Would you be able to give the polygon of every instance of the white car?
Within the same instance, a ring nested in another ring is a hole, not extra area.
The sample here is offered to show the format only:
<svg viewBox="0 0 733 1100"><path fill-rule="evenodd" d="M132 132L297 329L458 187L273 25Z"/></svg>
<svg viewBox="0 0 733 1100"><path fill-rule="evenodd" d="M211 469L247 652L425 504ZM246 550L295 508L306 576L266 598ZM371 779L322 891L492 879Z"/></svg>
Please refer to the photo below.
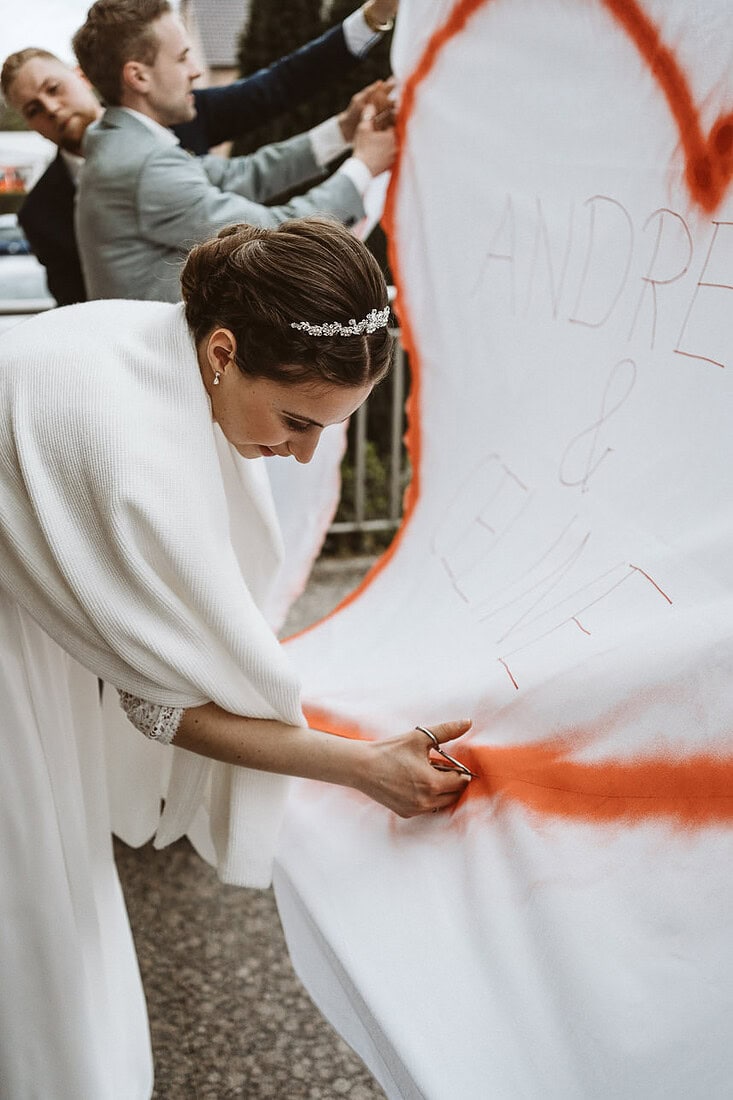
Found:
<svg viewBox="0 0 733 1100"><path fill-rule="evenodd" d="M4 331L31 315L52 308L56 304L47 287L45 270L33 254L13 253L0 255L0 332ZM15 215L2 215L0 219L0 227L5 231L20 233Z"/></svg>

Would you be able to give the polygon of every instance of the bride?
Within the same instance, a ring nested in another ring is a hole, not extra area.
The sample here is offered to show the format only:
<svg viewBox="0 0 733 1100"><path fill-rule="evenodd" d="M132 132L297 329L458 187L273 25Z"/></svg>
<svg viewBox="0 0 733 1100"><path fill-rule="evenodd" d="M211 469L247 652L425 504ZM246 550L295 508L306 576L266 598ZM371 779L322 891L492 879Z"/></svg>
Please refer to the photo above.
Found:
<svg viewBox="0 0 733 1100"><path fill-rule="evenodd" d="M177 840L203 813L221 877L244 885L267 885L288 774L354 787L402 817L446 809L459 798L469 777L430 766L431 735L442 743L466 731L466 721L370 742L350 741L305 727L296 678L266 620L281 548L261 462L241 460L274 455L309 462L324 427L349 418L387 371L391 354L385 281L368 251L338 224L316 218L287 222L272 231L235 226L193 249L182 272L183 304L105 300L56 310L19 326L0 340L0 616L3 642L0 689L0 1077L11 1100L145 1100L153 1088L145 1003L112 854L97 676L113 686L132 725L173 757L156 844Z"/></svg>

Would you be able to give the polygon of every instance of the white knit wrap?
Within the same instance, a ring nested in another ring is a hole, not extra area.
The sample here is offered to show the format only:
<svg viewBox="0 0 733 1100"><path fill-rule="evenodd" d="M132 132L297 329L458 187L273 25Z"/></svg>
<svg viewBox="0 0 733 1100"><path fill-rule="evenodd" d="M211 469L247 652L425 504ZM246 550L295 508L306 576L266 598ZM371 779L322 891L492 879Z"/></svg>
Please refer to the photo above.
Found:
<svg viewBox="0 0 733 1100"><path fill-rule="evenodd" d="M195 706L211 700L233 713L303 725L298 684L265 617L282 548L263 463L242 460L212 422L211 410L180 304L104 301L54 311L17 327L0 341L0 581L58 643L105 681L146 701L177 707ZM217 764L175 748L164 810L155 843L167 844L184 834L201 805L207 808L220 876L231 882L266 885L287 781L281 777Z"/></svg>

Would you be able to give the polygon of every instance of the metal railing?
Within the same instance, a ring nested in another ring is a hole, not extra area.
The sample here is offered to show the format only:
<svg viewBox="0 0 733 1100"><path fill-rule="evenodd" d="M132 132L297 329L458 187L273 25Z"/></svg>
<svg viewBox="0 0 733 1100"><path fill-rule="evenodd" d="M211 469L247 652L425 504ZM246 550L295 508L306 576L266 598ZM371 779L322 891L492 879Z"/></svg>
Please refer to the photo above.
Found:
<svg viewBox="0 0 733 1100"><path fill-rule="evenodd" d="M369 436L370 399L357 410L352 436L350 457L353 463L353 519L347 521L335 520L330 527L329 534L335 535L362 532L395 530L401 521L403 492L410 474L403 442L406 387L406 368L405 353L399 338L401 333L395 328L390 331L396 337L393 363L387 384L390 388L390 431L387 447L383 442L380 457L384 460L389 472L388 507L386 516L370 516L367 489L367 447Z"/></svg>

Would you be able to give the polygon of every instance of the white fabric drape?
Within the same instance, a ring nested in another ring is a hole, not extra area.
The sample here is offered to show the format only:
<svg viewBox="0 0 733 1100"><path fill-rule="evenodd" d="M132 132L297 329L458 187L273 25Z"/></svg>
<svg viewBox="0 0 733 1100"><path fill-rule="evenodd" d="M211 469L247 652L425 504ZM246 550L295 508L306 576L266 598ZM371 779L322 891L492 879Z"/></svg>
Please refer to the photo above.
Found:
<svg viewBox="0 0 733 1100"><path fill-rule="evenodd" d="M367 1060L391 1098L578 1100L726 1098L731 1090L733 1009L733 808L733 321L733 12L727 0L497 0L402 2L393 62L402 83L402 141L389 214L402 324L414 372L410 438L414 465L413 500L395 550L356 601L288 647L303 677L305 702L326 724L368 736L467 715L476 722L466 747L454 749L480 774L454 816L398 823L354 794L299 784L279 851L276 886L293 956L316 999Z"/></svg>

